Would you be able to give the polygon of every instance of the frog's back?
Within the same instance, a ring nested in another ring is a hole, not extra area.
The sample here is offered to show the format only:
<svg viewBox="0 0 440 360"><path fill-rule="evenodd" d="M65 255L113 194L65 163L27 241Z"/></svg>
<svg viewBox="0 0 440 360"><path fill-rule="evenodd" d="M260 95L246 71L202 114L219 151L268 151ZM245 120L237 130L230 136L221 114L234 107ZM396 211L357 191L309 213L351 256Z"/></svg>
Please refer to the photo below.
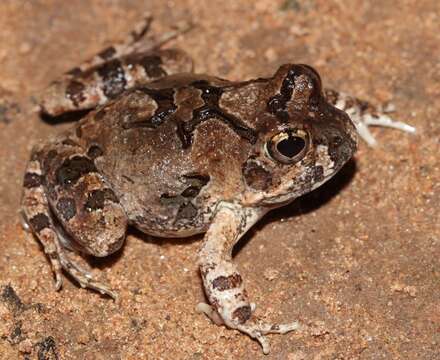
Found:
<svg viewBox="0 0 440 360"><path fill-rule="evenodd" d="M210 222L213 210L219 200L234 197L241 189L240 167L243 150L242 138L236 134L230 125L218 120L215 113L210 113L212 107L206 106L207 99L202 97L204 87L225 86L227 82L213 78L193 75L171 77L128 91L113 101L91 113L79 123L76 131L87 149L93 149L96 167L112 186L132 223L145 232L163 236L185 236L205 231Z"/></svg>

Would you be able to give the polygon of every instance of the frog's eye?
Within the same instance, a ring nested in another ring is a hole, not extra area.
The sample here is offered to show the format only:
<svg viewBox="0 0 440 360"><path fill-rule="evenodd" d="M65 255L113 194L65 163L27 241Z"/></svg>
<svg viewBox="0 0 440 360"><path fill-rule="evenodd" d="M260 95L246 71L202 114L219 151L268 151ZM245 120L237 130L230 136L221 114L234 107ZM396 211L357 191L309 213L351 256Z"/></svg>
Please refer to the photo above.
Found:
<svg viewBox="0 0 440 360"><path fill-rule="evenodd" d="M309 146L309 136L304 130L290 130L281 132L272 137L266 144L266 151L269 157L284 164L292 164L301 160L305 155Z"/></svg>

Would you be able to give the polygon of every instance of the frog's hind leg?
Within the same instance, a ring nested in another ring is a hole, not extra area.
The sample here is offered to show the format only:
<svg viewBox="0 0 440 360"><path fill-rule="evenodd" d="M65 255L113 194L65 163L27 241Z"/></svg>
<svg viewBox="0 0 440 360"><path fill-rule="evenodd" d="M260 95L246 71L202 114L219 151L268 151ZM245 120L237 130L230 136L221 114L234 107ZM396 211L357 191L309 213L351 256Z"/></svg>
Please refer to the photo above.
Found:
<svg viewBox="0 0 440 360"><path fill-rule="evenodd" d="M248 212L237 205L221 204L208 231L205 236L204 243L199 254L200 270L206 294L210 304L201 303L197 306L197 310L206 314L214 322L219 325L223 324L230 328L238 330L257 340L261 345L265 354L269 353L270 347L266 334L283 334L300 328L298 321L284 324L270 324L264 323L252 317L255 305L249 301L242 278L237 267L232 260L231 254L233 246L240 237L260 217L257 213Z"/></svg>
<svg viewBox="0 0 440 360"><path fill-rule="evenodd" d="M393 128L410 133L414 133L417 131L414 127L402 122L394 120L386 114L384 110L377 109L377 108L367 102L358 99L344 93L329 89L325 89L324 94L327 100L333 105L339 109L344 111L348 114L355 125L358 133L363 140L370 146L377 146L377 141L376 140L369 130L369 126L377 126Z"/></svg>
<svg viewBox="0 0 440 360"><path fill-rule="evenodd" d="M54 226L43 184L44 182L41 167L39 161L34 158L28 163L24 179L22 202L22 222L26 225L25 229L33 232L38 238L44 249L50 261L55 278L55 287L58 291L62 285L62 278L61 274L62 266L58 255L60 248L58 241L58 237Z"/></svg>
<svg viewBox="0 0 440 360"><path fill-rule="evenodd" d="M148 36L151 23L151 16L145 16L141 21L124 41L104 49L81 65L70 70L61 78L53 82L45 91L41 97L39 103L41 112L52 116L57 116L67 112L92 109L113 99L126 90L171 74L192 72L192 59L184 52L177 49L160 49L160 46L176 36L189 30L192 25L187 23L181 23L177 29L164 33L159 36Z"/></svg>
<svg viewBox="0 0 440 360"><path fill-rule="evenodd" d="M74 184L64 192L59 190L59 185L54 185L53 176L70 181L79 180L79 175L84 177L93 169L91 163L87 166L67 157L62 162L63 156L62 148L52 145L47 148L41 149L34 149L31 159L26 170L24 181L24 190L22 200L22 210L26 221L32 231L42 244L45 252L49 257L55 277L55 286L58 291L62 285L62 269L70 275L83 287L87 287L116 298L116 294L106 285L94 279L91 274L72 259L69 248L79 247L76 243L65 236L66 232L70 234L74 228L68 226L71 219L78 215L84 217L84 212L89 211L85 208L78 208L79 203L68 192L85 190L86 195L91 195L89 204L102 206L101 211L102 215L98 218L104 224L114 221L113 223L124 229L111 235L117 235L117 241L110 242L115 249L120 247L121 233L125 233L126 222L125 214L121 214L122 210L115 204L116 210L109 217L106 213L109 206L113 208L113 204L104 197L94 196L103 185L98 181L93 185L95 193L87 192L82 184L75 188ZM108 240L109 232L89 222L84 228L94 229L101 232L104 238ZM48 170L61 161L61 165L52 170ZM70 159L70 169L66 164ZM109 226L110 230L114 230L114 226ZM62 230L61 225L67 232Z"/></svg>

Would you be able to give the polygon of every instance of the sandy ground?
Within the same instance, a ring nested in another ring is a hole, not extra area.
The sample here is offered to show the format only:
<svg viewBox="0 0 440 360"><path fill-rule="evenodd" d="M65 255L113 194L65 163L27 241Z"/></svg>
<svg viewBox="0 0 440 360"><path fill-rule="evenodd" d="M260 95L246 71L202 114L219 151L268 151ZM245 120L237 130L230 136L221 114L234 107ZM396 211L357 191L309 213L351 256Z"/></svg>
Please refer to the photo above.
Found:
<svg viewBox="0 0 440 360"><path fill-rule="evenodd" d="M439 219L440 193L440 59L440 3L435 0L400 0L378 1L346 0L170 1L116 0L66 1L44 0L2 0L0 8L0 359L347 359L440 359L440 230ZM160 240L131 233L122 252L109 258L90 263L120 294L121 304L79 287L67 278L63 290L55 293L50 267L38 243L21 229L17 215L23 172L32 145L70 124L47 124L33 111L35 98L50 81L107 45L124 37L146 9L156 17L156 29L165 29L182 20L192 20L198 27L169 44L183 48L194 57L197 71L237 80L269 75L283 62L304 62L318 68L326 84L379 104L392 102L397 110L394 116L418 127L417 136L381 129L373 130L381 145L374 150L362 144L356 156L331 182L286 208L271 213L242 240L236 258L261 317L276 321L301 320L304 330L282 336L271 336L272 353L264 357L258 344L240 333L212 325L205 317L195 312L195 304L204 298L195 261L200 237L186 241Z"/></svg>

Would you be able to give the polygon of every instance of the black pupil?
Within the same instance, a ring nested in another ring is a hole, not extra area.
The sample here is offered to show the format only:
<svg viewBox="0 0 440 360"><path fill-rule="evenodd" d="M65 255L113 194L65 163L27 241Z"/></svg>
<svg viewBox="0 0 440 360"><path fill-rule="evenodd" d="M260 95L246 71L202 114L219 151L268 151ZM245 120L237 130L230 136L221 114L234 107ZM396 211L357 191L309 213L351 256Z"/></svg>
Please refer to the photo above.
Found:
<svg viewBox="0 0 440 360"><path fill-rule="evenodd" d="M284 156L291 158L295 156L301 152L304 148L306 144L304 139L300 137L294 136L289 136L287 139L283 139L276 145L278 152Z"/></svg>

